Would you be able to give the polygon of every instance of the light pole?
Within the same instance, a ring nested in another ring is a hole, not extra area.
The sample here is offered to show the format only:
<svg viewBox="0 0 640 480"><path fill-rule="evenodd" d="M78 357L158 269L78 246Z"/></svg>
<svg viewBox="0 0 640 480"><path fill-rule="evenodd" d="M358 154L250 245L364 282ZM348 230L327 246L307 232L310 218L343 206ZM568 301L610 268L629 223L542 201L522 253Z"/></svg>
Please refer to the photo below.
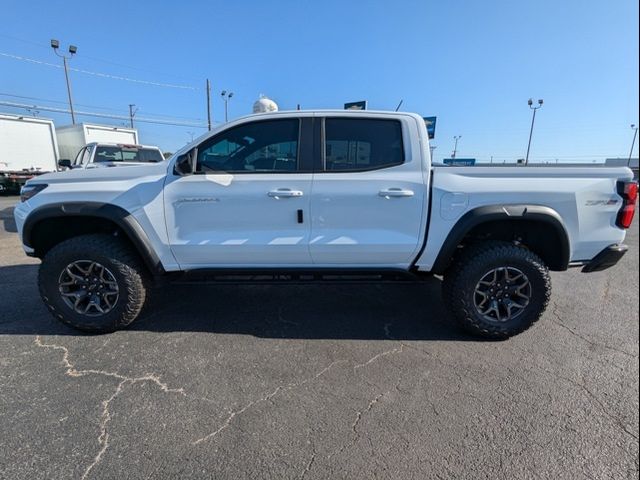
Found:
<svg viewBox="0 0 640 480"><path fill-rule="evenodd" d="M527 150L525 161L525 165L528 165L528 162L531 142L533 129L537 110L542 107L543 103L543 99L538 99L538 106L533 106L533 100L530 98L528 101L529 108L533 110L532 122L531 125L530 133Z"/></svg>
<svg viewBox="0 0 640 480"><path fill-rule="evenodd" d="M228 103L233 96L235 94L232 92L228 92L224 89L221 93L221 95L223 99L225 107L225 123L228 122Z"/></svg>
<svg viewBox="0 0 640 480"><path fill-rule="evenodd" d="M451 158L454 159L456 158L457 149L457 145L459 140L461 137L461 135L459 135L453 137L455 141L454 148Z"/></svg>
<svg viewBox="0 0 640 480"><path fill-rule="evenodd" d="M71 90L69 78L67 60L72 58L77 51L77 47L73 45L69 45L68 50L69 54L68 58L66 55L59 53L59 41L55 39L51 39L50 45L53 49L55 54L63 59L64 70L65 74L69 103L72 124L75 124L75 116L73 107Z"/></svg>
<svg viewBox="0 0 640 480"><path fill-rule="evenodd" d="M630 166L632 154L634 148L635 142L637 136L638 128L635 124L631 124L630 126L634 131L634 133L631 148L628 160L628 166Z"/></svg>
<svg viewBox="0 0 640 480"><path fill-rule="evenodd" d="M135 104L129 104L129 110L130 124L130 128L134 129L134 125L133 121L134 117L137 112L137 107L134 111Z"/></svg>
<svg viewBox="0 0 640 480"><path fill-rule="evenodd" d="M211 103L210 95L211 91L211 87L210 80L206 78L206 90L207 112L207 118L208 130L211 131L212 127Z"/></svg>

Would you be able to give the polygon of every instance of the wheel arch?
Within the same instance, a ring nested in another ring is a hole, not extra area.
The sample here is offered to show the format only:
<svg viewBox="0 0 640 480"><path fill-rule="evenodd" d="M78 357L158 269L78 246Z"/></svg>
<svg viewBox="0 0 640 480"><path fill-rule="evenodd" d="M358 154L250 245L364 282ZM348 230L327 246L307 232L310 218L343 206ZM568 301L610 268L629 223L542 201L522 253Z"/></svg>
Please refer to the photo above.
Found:
<svg viewBox="0 0 640 480"><path fill-rule="evenodd" d="M569 236L560 215L551 207L536 205L492 205L475 208L464 214L457 222L451 230L442 246L432 269L434 273L441 274L446 271L461 246L484 239L494 239L510 241L517 241L533 251L542 258L550 270L563 271L568 268L570 257L570 245Z"/></svg>
<svg viewBox="0 0 640 480"><path fill-rule="evenodd" d="M35 256L42 258L52 248L60 242L79 235L95 233L105 233L123 236L137 253L152 274L164 274L165 270L148 237L138 221L125 209L116 205L99 202L61 202L40 207L31 212L25 221L22 232L22 240L25 245L34 249Z"/></svg>

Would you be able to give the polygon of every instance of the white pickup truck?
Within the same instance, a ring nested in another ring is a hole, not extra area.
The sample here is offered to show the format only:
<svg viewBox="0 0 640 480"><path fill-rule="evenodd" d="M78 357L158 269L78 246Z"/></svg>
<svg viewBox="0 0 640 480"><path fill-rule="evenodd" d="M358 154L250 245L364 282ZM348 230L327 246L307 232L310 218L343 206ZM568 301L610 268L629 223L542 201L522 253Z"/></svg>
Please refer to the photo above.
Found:
<svg viewBox="0 0 640 480"><path fill-rule="evenodd" d="M272 278L292 281L353 276L404 278L433 274L443 275L443 295L453 317L474 334L503 339L527 329L541 316L548 302L551 288L548 270L562 271L580 265L586 273L614 266L628 248L622 243L635 211L637 187L628 168L432 167L428 136L422 117L410 113L329 111L257 114L228 123L182 149L167 161L133 168L98 169L48 174L29 181L23 189L21 202L14 210L25 253L42 259L38 283L42 298L55 317L72 326L88 331L112 331L130 324L141 312L150 278L206 271L208 279Z"/></svg>
<svg viewBox="0 0 640 480"><path fill-rule="evenodd" d="M145 163L153 163L162 162L164 158L159 148L154 146L121 144L121 143L92 142L80 148L75 156L74 160L66 159L62 159L58 161L58 166L63 169L72 169L83 168L87 169L105 167L139 165Z"/></svg>

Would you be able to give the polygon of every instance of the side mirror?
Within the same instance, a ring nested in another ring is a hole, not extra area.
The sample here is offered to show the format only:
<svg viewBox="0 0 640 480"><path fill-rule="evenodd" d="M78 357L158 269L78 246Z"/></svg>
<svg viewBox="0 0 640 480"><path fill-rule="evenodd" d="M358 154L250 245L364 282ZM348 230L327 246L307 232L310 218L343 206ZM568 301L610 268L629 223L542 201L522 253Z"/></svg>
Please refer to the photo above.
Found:
<svg viewBox="0 0 640 480"><path fill-rule="evenodd" d="M70 169L72 165L71 164L71 160L69 159L60 159L58 162L58 166L61 168L68 168Z"/></svg>
<svg viewBox="0 0 640 480"><path fill-rule="evenodd" d="M179 156L176 161L174 165L174 174L181 176L189 175L193 173L193 159L194 149L188 152Z"/></svg>

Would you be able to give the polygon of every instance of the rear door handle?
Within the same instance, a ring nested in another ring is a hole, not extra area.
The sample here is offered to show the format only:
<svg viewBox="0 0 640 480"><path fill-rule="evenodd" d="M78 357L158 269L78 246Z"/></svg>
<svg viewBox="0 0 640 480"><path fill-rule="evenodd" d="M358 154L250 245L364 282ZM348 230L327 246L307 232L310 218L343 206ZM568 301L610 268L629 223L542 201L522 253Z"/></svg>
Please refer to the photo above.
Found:
<svg viewBox="0 0 640 480"><path fill-rule="evenodd" d="M286 188L281 188L272 190L267 193L268 196L277 199L282 198L301 197L303 196L303 192L299 190L293 190Z"/></svg>
<svg viewBox="0 0 640 480"><path fill-rule="evenodd" d="M387 189L383 189L379 191L379 196L387 198L394 197L410 197L414 196L414 191L406 189L396 188L389 188Z"/></svg>

